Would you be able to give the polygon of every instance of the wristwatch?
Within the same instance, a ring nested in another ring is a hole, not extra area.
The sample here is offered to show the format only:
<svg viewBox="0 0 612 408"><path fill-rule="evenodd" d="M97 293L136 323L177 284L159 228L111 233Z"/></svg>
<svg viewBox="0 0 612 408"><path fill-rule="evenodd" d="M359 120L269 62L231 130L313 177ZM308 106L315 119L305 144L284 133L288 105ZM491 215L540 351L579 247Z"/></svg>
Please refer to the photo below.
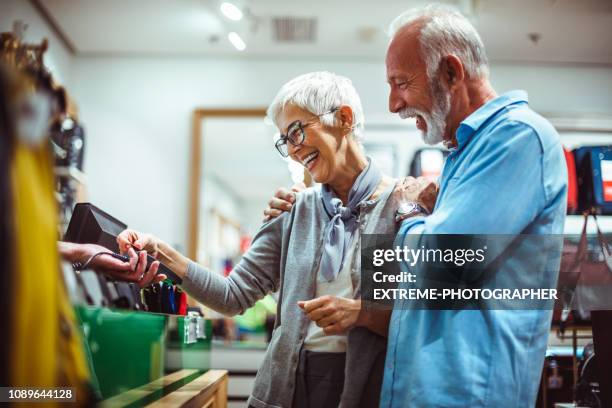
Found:
<svg viewBox="0 0 612 408"><path fill-rule="evenodd" d="M429 215L429 212L423 207L419 204L415 202L405 202L400 204L396 212L395 218L396 222L400 222L410 217L418 215Z"/></svg>

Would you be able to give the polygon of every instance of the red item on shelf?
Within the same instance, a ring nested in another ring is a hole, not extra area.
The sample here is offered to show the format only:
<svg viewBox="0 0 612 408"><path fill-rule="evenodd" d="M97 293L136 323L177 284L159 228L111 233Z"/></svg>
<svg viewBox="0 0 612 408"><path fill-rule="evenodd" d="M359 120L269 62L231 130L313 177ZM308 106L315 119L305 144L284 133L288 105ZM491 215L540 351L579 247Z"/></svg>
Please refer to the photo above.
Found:
<svg viewBox="0 0 612 408"><path fill-rule="evenodd" d="M233 262L230 258L226 258L224 262L224 269L223 273L224 277L230 276L229 275L233 269Z"/></svg>
<svg viewBox="0 0 612 408"><path fill-rule="evenodd" d="M249 235L242 235L240 238L240 251L243 255L250 248L252 241L252 237Z"/></svg>
<svg viewBox="0 0 612 408"><path fill-rule="evenodd" d="M181 292L180 295L179 307L178 312L179 315L186 315L187 313L187 295L185 292Z"/></svg>
<svg viewBox="0 0 612 408"><path fill-rule="evenodd" d="M575 160L573 153L564 147L563 148L567 166L568 178L567 210L569 214L577 212L578 207L578 187L577 174Z"/></svg>

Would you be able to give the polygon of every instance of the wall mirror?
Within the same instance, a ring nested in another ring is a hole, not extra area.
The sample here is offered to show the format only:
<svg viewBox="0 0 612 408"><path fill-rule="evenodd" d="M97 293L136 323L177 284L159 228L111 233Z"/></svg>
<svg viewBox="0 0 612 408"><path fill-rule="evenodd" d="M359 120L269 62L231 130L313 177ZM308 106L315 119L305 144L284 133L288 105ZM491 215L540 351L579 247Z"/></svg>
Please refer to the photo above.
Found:
<svg viewBox="0 0 612 408"><path fill-rule="evenodd" d="M274 146L275 127L264 122L265 108L251 109L199 109L195 111L193 128L190 217L188 248L189 257L218 272L228 272L249 244L250 240L261 224L264 209L271 196L278 187L293 184L287 160L278 155Z"/></svg>

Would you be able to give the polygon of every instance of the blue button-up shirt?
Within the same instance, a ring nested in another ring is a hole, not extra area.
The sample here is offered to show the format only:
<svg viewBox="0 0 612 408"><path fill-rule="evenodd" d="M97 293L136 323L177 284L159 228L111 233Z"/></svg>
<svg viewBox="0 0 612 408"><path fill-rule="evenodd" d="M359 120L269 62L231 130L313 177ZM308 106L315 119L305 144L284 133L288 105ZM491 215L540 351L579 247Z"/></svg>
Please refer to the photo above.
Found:
<svg viewBox="0 0 612 408"><path fill-rule="evenodd" d="M450 152L439 181L440 191L434 212L429 217L414 217L403 221L397 240L402 243L415 234L563 234L566 206L567 171L558 134L550 123L530 109L525 91L512 91L491 100L474 112L462 122L456 132L457 146ZM381 407L531 407L535 405L549 331L552 311L547 310L409 310L396 306L391 318L384 381L381 397ZM542 287L554 287L557 276L542 276ZM510 273L510 266L501 265L500 274Z"/></svg>

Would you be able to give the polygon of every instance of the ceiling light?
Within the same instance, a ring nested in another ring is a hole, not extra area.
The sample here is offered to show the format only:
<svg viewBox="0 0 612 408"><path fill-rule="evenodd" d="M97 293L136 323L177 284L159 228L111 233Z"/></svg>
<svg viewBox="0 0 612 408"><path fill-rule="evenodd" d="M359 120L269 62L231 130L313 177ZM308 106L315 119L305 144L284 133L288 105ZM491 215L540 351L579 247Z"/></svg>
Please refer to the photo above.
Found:
<svg viewBox="0 0 612 408"><path fill-rule="evenodd" d="M231 3L227 2L223 2L220 6L220 11L229 19L234 21L238 21L242 19L243 15L242 11L235 5Z"/></svg>
<svg viewBox="0 0 612 408"><path fill-rule="evenodd" d="M230 32L228 35L228 39L232 44L238 51L242 51L245 50L246 46L245 42L242 39L236 32Z"/></svg>

